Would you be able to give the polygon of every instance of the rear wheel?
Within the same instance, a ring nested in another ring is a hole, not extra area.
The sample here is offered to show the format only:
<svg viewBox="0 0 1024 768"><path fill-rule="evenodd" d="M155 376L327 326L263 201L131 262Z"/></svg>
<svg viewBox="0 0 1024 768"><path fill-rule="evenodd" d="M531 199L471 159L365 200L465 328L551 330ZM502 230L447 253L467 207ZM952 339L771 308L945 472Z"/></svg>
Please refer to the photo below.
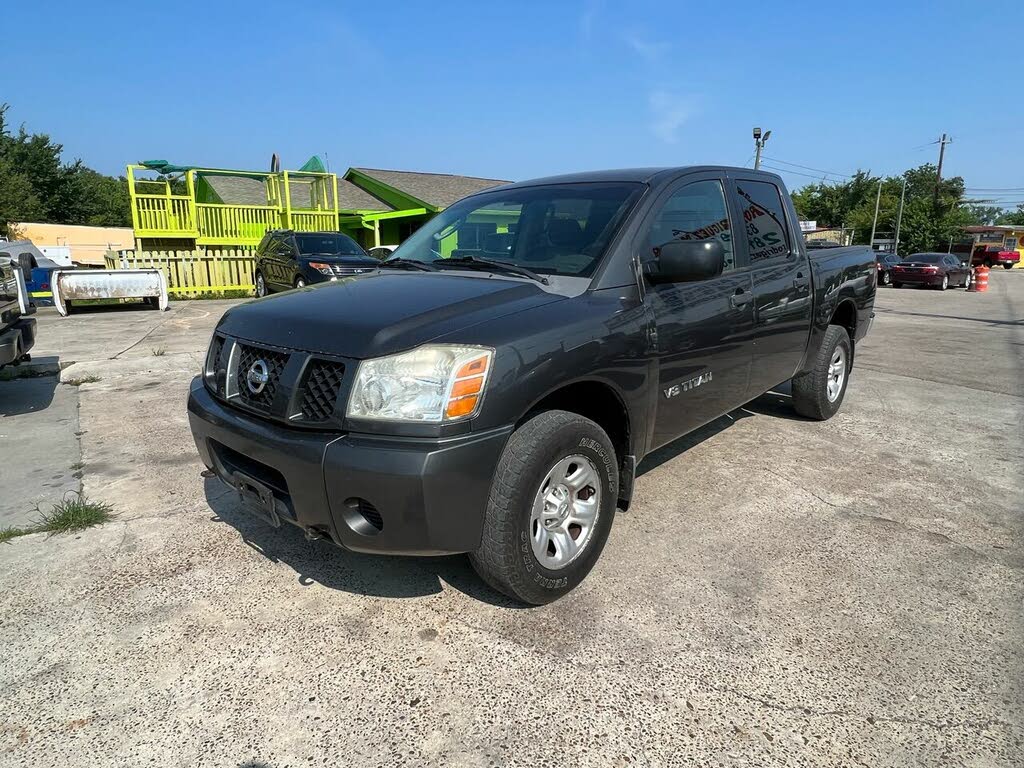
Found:
<svg viewBox="0 0 1024 768"><path fill-rule="evenodd" d="M962 287L966 290L970 288L972 276L970 272L967 272L964 277Z"/></svg>
<svg viewBox="0 0 1024 768"><path fill-rule="evenodd" d="M890 272L884 270L882 274L882 279L881 281L883 285L890 285L892 281Z"/></svg>
<svg viewBox="0 0 1024 768"><path fill-rule="evenodd" d="M1008 270L1013 268L1013 263L1007 263L1003 265L1005 267L1003 268Z"/></svg>
<svg viewBox="0 0 1024 768"><path fill-rule="evenodd" d="M481 547L469 556L476 571L490 586L524 603L545 604L566 594L580 583L596 563L609 534L615 512L618 486L618 471L615 451L606 433L595 422L567 411L547 411L530 419L512 434L496 468L485 517Z"/></svg>
<svg viewBox="0 0 1024 768"><path fill-rule="evenodd" d="M816 420L826 420L837 412L844 398L852 362L852 345L847 329L837 325L829 325L812 369L792 379L792 392L794 409L801 415Z"/></svg>

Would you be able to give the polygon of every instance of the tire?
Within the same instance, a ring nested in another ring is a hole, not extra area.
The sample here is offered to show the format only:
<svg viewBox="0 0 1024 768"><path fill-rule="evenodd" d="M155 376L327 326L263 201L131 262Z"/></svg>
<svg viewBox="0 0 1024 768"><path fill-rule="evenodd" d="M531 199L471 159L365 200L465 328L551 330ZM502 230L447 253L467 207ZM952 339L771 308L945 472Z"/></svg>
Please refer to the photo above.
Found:
<svg viewBox="0 0 1024 768"><path fill-rule="evenodd" d="M300 289L305 288L307 284L303 277L296 277L294 284L294 289Z"/></svg>
<svg viewBox="0 0 1024 768"><path fill-rule="evenodd" d="M497 464L485 515L481 547L470 555L471 564L484 581L495 589L523 603L538 605L552 602L575 588L591 570L601 553L612 526L618 495L618 469L615 451L608 436L596 423L575 413L553 410L535 415L512 434ZM586 514L593 515L591 526L572 535L572 515L598 495ZM574 472L581 472L592 482L577 491L567 491L571 484L558 481L578 476ZM545 502L563 490L570 495L558 508ZM561 516L563 527L548 534L548 522L556 524ZM576 550L564 563L558 564L556 559ZM544 562L537 558L536 548L544 550ZM566 549L556 541L570 544Z"/></svg>
<svg viewBox="0 0 1024 768"><path fill-rule="evenodd" d="M990 259L986 259L988 260L985 260L984 264L987 268L992 269L994 265L994 262Z"/></svg>
<svg viewBox="0 0 1024 768"><path fill-rule="evenodd" d="M892 283L891 276L890 272L884 270L882 274L882 279L881 281L882 285L889 285Z"/></svg>
<svg viewBox="0 0 1024 768"><path fill-rule="evenodd" d="M263 297L268 295L269 291L268 291L265 279L261 272L256 272L255 279L255 295L258 297Z"/></svg>
<svg viewBox="0 0 1024 768"><path fill-rule="evenodd" d="M792 390L793 404L797 413L808 418L822 421L831 418L840 408L848 385L850 371L852 367L852 346L850 337L845 328L831 324L828 328L811 370L792 379ZM838 391L834 396L830 395L830 383L834 383L834 375L839 372L835 369L837 355L842 363L842 376L839 382Z"/></svg>
<svg viewBox="0 0 1024 768"><path fill-rule="evenodd" d="M971 283L971 273L968 272L965 276L962 286L965 290L969 290Z"/></svg>
<svg viewBox="0 0 1024 768"><path fill-rule="evenodd" d="M1004 269L1008 270L1013 268L1015 264L1011 263L1007 263L1003 265Z"/></svg>
<svg viewBox="0 0 1024 768"><path fill-rule="evenodd" d="M941 292L947 290L949 282L948 275L943 275L942 281L938 288Z"/></svg>

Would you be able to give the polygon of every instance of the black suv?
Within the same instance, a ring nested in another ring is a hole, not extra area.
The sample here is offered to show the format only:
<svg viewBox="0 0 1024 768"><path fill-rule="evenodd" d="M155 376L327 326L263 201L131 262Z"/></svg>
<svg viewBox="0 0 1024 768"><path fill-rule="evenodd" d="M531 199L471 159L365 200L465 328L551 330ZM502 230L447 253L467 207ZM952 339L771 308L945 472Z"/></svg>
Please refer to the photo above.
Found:
<svg viewBox="0 0 1024 768"><path fill-rule="evenodd" d="M339 232L297 232L290 230L273 230L265 235L257 249L255 268L255 287L257 296L264 296L276 291L300 288L310 284L362 273L377 268L378 262L369 256L353 239Z"/></svg>

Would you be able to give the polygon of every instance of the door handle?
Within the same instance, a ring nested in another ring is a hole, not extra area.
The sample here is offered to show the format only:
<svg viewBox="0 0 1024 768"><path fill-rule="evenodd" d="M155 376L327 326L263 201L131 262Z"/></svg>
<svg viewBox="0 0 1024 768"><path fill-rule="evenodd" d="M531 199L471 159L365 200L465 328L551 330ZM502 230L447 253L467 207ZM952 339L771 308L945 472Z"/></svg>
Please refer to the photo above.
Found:
<svg viewBox="0 0 1024 768"><path fill-rule="evenodd" d="M740 289L735 294L730 297L730 305L734 308L739 308L750 302L753 298L752 294L745 292Z"/></svg>

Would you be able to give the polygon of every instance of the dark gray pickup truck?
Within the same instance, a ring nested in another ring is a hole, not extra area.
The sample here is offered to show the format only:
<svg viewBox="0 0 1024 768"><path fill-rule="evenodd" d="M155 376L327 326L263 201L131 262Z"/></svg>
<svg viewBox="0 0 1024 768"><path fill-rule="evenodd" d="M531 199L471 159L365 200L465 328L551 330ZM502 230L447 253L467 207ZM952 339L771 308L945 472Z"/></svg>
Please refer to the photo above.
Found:
<svg viewBox="0 0 1024 768"><path fill-rule="evenodd" d="M429 555L467 552L480 575L496 589L527 603L546 603L573 589L593 567L607 539L617 510L629 508L637 464L646 454L791 379L795 410L811 419L828 419L843 402L858 341L869 331L876 288L875 254L866 246L807 253L788 194L779 176L737 168L690 167L597 172L517 183L467 197L436 216L371 273L251 302L228 311L215 331L203 373L193 382L187 408L202 461L274 526L287 521L353 551Z"/></svg>
<svg viewBox="0 0 1024 768"><path fill-rule="evenodd" d="M35 312L35 307L31 305L26 286L27 282L25 273L28 269L23 260L4 250L4 243L0 241L0 368L27 360L35 339L36 320L29 316Z"/></svg>

